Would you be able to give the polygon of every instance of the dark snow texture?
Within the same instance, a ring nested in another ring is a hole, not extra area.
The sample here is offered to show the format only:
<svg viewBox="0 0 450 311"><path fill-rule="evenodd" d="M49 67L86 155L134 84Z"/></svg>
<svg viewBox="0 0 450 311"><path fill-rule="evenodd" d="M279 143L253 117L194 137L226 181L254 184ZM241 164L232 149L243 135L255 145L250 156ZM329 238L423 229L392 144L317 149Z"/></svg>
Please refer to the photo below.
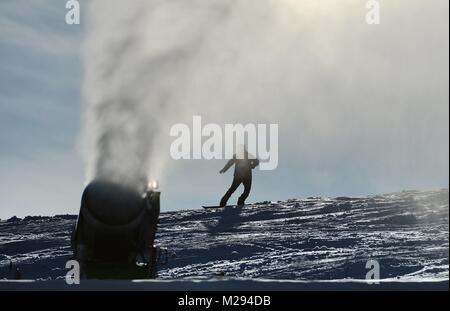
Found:
<svg viewBox="0 0 450 311"><path fill-rule="evenodd" d="M156 244L163 249L158 271L158 280L183 280L195 278L200 280L227 279L271 279L279 284L288 280L306 281L329 280L364 279L368 270L365 263L369 260L377 260L380 265L381 278L411 282L448 282L449 272L449 193L447 189L436 191L410 191L360 198L341 197L332 199L325 198L292 199L285 201L256 203L241 207L208 210L200 209L161 213ZM70 238L77 216L61 215L52 217L27 217L23 219L13 218L0 222L0 279L13 279L17 267L23 279L46 280L63 279L66 273L65 262L71 258ZM164 200L162 196L162 209L164 209Z"/></svg>

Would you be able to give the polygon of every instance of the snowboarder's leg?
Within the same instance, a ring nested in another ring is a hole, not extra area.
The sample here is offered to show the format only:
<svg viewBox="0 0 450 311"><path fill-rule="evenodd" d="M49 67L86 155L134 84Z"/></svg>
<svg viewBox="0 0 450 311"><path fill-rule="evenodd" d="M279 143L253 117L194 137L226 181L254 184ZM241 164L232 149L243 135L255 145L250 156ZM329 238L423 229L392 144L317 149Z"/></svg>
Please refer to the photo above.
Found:
<svg viewBox="0 0 450 311"><path fill-rule="evenodd" d="M222 198L220 202L220 206L226 206L227 202L230 197L236 190L239 186L241 182L242 181L235 177L234 178L232 184L228 190Z"/></svg>
<svg viewBox="0 0 450 311"><path fill-rule="evenodd" d="M249 178L245 178L243 181L244 187L244 191L240 197L239 197L238 201L238 205L244 205L245 203L245 201L249 195L251 189L251 185L252 181L251 177Z"/></svg>

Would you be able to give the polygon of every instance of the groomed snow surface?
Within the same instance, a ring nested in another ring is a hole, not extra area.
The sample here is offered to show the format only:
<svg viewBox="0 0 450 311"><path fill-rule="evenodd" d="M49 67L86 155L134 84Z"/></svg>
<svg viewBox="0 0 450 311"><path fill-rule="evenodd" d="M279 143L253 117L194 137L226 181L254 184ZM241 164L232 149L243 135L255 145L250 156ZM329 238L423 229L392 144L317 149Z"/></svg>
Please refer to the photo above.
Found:
<svg viewBox="0 0 450 311"><path fill-rule="evenodd" d="M362 198L322 198L292 199L285 201L256 203L242 207L206 210L201 209L162 213L157 234L157 244L162 249L157 280L136 282L124 281L82 281L86 289L217 290L251 290L370 289L448 289L449 267L449 194L448 189L434 191L409 191ZM13 218L0 222L0 280L0 289L64 289L65 263L71 258L70 237L77 216L69 216ZM377 260L380 265L381 283L368 285L364 280L368 271L366 264L368 260ZM18 267L22 278L35 281L11 282Z"/></svg>

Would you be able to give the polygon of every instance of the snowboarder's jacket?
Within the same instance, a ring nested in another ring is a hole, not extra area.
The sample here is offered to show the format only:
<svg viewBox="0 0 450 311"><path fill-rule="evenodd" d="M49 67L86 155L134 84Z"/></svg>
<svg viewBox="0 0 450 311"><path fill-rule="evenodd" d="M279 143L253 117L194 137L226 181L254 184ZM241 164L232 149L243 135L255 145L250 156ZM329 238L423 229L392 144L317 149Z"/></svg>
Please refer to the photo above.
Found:
<svg viewBox="0 0 450 311"><path fill-rule="evenodd" d="M246 178L251 177L251 173L252 169L253 169L259 165L259 160L250 155L249 155L247 151L245 151L244 156L240 158L237 158L236 154L234 155L232 159L230 159L224 167L221 172L226 172L234 163L235 165L234 175L235 177Z"/></svg>

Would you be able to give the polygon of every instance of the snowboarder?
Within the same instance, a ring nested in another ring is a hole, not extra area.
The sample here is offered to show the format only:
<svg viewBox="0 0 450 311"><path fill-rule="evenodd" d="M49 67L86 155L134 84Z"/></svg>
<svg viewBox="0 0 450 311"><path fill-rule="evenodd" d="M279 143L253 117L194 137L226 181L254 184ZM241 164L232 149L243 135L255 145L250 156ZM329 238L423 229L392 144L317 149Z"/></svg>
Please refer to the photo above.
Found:
<svg viewBox="0 0 450 311"><path fill-rule="evenodd" d="M222 207L226 206L227 202L230 197L242 183L244 186L244 191L241 195L238 200L238 205L244 205L245 201L249 194L251 189L252 177L252 170L259 165L259 160L251 156L246 149L245 146L241 146L241 152L237 152L239 156L234 155L232 159L230 159L220 172L220 174L225 173L234 163L235 167L234 176L232 184L228 190L222 198L220 202L220 206Z"/></svg>

